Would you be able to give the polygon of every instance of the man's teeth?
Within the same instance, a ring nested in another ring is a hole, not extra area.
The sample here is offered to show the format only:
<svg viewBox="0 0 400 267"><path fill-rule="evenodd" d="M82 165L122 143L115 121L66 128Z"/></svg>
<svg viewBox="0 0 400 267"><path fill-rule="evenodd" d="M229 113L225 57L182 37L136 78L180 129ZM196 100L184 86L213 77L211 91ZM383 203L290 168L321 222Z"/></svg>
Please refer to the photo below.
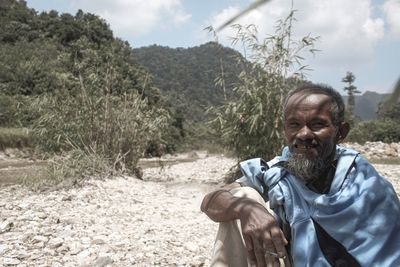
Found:
<svg viewBox="0 0 400 267"><path fill-rule="evenodd" d="M296 144L295 147L297 148L304 149L308 149L313 148L316 146L314 145L300 145Z"/></svg>

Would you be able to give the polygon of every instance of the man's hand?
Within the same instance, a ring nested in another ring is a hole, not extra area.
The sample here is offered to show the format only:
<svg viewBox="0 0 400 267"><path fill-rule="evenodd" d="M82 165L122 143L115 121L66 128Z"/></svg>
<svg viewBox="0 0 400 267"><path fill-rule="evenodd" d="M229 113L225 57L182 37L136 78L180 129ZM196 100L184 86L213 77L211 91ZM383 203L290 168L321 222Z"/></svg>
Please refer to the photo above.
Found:
<svg viewBox="0 0 400 267"><path fill-rule="evenodd" d="M250 200L243 202L239 214L239 218L241 223L242 233L248 253L248 258L259 267L267 266L267 263L271 263L275 266L279 266L279 258L286 258L286 252L285 247L288 243L284 236L275 219L263 205Z"/></svg>
<svg viewBox="0 0 400 267"><path fill-rule="evenodd" d="M239 219L241 223L242 234L244 239L248 254L248 258L258 266L263 267L268 263L274 266L280 266L278 257L282 258L286 257L285 245L288 243L284 236L275 219L264 206L255 200L245 197L236 197L231 194L229 189L241 187L236 182L219 190L217 190L206 195L201 205L201 210L207 214L211 219L217 222L225 222Z"/></svg>

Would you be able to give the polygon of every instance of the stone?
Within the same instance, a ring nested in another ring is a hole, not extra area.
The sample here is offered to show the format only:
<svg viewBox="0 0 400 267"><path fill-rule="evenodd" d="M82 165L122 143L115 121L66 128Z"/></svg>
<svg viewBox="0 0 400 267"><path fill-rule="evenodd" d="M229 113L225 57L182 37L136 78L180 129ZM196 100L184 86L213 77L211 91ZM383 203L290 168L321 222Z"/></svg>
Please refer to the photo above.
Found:
<svg viewBox="0 0 400 267"><path fill-rule="evenodd" d="M396 157L398 156L398 152L393 148L389 147L385 149L384 154L387 157Z"/></svg>
<svg viewBox="0 0 400 267"><path fill-rule="evenodd" d="M198 245L196 243L192 242L189 242L185 243L185 249L189 250L187 251L196 252L198 249Z"/></svg>
<svg viewBox="0 0 400 267"><path fill-rule="evenodd" d="M61 238L52 238L54 239L50 239L47 245L49 248L54 249L58 248L59 247L63 244L64 240Z"/></svg>
<svg viewBox="0 0 400 267"><path fill-rule="evenodd" d="M198 210L204 194L219 187L225 172L237 162L235 160L219 155L202 156L197 152L200 158L192 162L184 161L186 155L175 157L173 165L143 168L143 181L127 176L103 180L89 180L80 187L69 188L52 191L33 192L20 185L0 187L0 228L4 231L0 236L0 266L16 266L20 267L37 266L61 266L65 267L104 266L210 266L210 255L218 225ZM391 165L375 164L376 169L391 181L396 191L400 194L400 165ZM370 151L379 153L389 148L399 151L398 146L369 143ZM355 150L366 151L364 146L358 145ZM385 154L373 154L382 158Z"/></svg>
<svg viewBox="0 0 400 267"><path fill-rule="evenodd" d="M19 265L21 261L19 259L15 258L4 258L3 260L3 264L6 266L14 266Z"/></svg>
<svg viewBox="0 0 400 267"><path fill-rule="evenodd" d="M5 244L0 244L0 256L4 254L5 253L10 250L9 246Z"/></svg>
<svg viewBox="0 0 400 267"><path fill-rule="evenodd" d="M108 256L104 257L100 257L94 262L94 266L97 267L102 267L112 264L114 262L113 259L112 259Z"/></svg>
<svg viewBox="0 0 400 267"><path fill-rule="evenodd" d="M0 224L0 234L10 231L13 226L14 228L14 223L10 221L6 220Z"/></svg>
<svg viewBox="0 0 400 267"><path fill-rule="evenodd" d="M39 236L34 236L31 241L33 244L41 242L44 243L48 242L49 239L45 236L41 236L37 235Z"/></svg>
<svg viewBox="0 0 400 267"><path fill-rule="evenodd" d="M81 260L85 259L91 255L91 254L90 250L86 249L87 250L84 250L80 252L77 254L77 258L81 259Z"/></svg>

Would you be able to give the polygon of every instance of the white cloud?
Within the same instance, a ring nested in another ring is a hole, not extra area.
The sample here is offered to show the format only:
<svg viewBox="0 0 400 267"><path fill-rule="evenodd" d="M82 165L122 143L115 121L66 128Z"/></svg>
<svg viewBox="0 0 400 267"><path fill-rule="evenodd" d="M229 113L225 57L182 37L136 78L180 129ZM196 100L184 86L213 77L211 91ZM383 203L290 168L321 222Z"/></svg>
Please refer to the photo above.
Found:
<svg viewBox="0 0 400 267"><path fill-rule="evenodd" d="M369 63L372 59L373 49L376 44L384 35L384 23L382 19L373 17L373 11L371 0L317 0L298 0L294 2L294 9L298 10L295 16L297 20L294 23L295 36L300 37L310 33L314 36L321 36L320 40L315 47L323 51L319 54L317 54L317 58L327 66L334 67L346 62L353 66ZM290 10L291 0L273 0L257 10L250 13L238 22L242 24L252 23L258 25L260 36L267 34L273 34L273 26L277 20L285 17ZM216 25L219 25L239 9L238 7L232 7L222 11L209 20ZM232 36L232 30L222 32L222 35ZM390 1L395 1L399 2L399 0L387 0Z"/></svg>
<svg viewBox="0 0 400 267"><path fill-rule="evenodd" d="M386 17L392 33L397 36L400 37L400 0L387 0L384 4L382 8L384 12Z"/></svg>
<svg viewBox="0 0 400 267"><path fill-rule="evenodd" d="M128 38L142 36L150 32L161 25L164 27L174 27L188 21L192 17L183 9L182 0L113 0L115 1L101 0L96 1L88 0L74 0L74 6L89 12L97 14L104 18L111 26L116 35L121 37Z"/></svg>

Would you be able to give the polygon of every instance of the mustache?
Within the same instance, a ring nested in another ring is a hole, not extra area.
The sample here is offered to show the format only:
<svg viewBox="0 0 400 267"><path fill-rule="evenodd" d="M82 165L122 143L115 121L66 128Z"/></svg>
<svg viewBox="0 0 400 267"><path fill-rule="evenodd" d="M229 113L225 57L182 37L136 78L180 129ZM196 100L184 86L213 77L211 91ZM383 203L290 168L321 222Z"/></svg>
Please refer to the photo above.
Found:
<svg viewBox="0 0 400 267"><path fill-rule="evenodd" d="M305 140L295 139L291 144L291 146L296 148L301 147L316 147L320 145L320 143L316 140L315 139Z"/></svg>

